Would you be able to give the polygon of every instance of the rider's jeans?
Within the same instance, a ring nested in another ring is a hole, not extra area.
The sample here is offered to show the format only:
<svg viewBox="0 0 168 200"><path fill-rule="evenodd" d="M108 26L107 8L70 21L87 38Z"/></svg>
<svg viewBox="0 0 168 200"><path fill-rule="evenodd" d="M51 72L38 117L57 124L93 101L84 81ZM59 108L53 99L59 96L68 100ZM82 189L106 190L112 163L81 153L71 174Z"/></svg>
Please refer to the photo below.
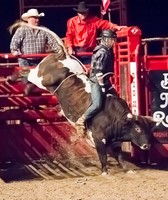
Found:
<svg viewBox="0 0 168 200"><path fill-rule="evenodd" d="M95 76L90 79L91 91L92 104L90 106L86 111L84 114L85 118L85 120L87 120L92 117L96 114L98 113L102 106L103 100L103 93L101 87L98 82L96 76Z"/></svg>

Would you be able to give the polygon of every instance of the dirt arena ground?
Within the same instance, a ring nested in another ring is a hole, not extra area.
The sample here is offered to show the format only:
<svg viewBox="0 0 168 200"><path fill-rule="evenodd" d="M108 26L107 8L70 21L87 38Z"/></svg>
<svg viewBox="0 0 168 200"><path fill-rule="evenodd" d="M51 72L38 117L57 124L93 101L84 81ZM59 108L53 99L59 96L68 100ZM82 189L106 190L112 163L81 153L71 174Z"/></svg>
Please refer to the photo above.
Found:
<svg viewBox="0 0 168 200"><path fill-rule="evenodd" d="M10 165L6 168L1 168L0 175L1 175L0 188L0 200L168 200L168 167L165 166L161 168L157 166L149 166L141 167L137 166L132 163L128 163L129 167L133 170L132 173L125 173L113 159L109 159L109 174L105 176L101 176L100 167L98 160L94 160L86 157L81 159L68 161L65 160L60 162L56 161L45 163L47 162L36 162L25 165L16 164L14 165Z"/></svg>

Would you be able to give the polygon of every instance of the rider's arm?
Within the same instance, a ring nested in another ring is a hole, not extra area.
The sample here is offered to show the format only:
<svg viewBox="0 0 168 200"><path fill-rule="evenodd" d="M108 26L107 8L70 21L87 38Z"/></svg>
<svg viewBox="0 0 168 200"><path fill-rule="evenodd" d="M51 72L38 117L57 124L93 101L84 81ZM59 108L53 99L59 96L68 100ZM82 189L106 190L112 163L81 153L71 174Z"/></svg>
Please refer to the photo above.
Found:
<svg viewBox="0 0 168 200"><path fill-rule="evenodd" d="M104 74L105 69L104 69L106 61L108 56L105 50L103 49L99 49L92 57L91 70L94 70L94 74L100 73Z"/></svg>

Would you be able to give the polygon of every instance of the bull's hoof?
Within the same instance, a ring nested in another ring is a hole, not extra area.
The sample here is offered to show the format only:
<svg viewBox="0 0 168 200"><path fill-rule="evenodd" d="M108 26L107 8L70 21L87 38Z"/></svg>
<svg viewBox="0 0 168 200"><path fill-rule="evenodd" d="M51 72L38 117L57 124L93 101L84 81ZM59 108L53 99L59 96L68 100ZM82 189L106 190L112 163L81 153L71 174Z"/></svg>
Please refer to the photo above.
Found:
<svg viewBox="0 0 168 200"><path fill-rule="evenodd" d="M132 170L129 170L125 173L130 174L136 174L136 171Z"/></svg>
<svg viewBox="0 0 168 200"><path fill-rule="evenodd" d="M108 172L102 172L102 174L100 175L104 176L108 175Z"/></svg>
<svg viewBox="0 0 168 200"><path fill-rule="evenodd" d="M12 84L16 82L19 77L18 74L14 74L12 75L7 77L7 78L6 82L10 84Z"/></svg>

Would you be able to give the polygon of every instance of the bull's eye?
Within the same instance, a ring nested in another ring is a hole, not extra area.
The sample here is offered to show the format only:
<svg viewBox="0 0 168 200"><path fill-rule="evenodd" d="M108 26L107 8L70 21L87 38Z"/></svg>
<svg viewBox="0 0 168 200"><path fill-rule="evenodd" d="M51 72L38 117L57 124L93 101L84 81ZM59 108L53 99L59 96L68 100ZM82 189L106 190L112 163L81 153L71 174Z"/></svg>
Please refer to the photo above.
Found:
<svg viewBox="0 0 168 200"><path fill-rule="evenodd" d="M141 133L141 131L140 127L135 127L135 131L139 133Z"/></svg>

